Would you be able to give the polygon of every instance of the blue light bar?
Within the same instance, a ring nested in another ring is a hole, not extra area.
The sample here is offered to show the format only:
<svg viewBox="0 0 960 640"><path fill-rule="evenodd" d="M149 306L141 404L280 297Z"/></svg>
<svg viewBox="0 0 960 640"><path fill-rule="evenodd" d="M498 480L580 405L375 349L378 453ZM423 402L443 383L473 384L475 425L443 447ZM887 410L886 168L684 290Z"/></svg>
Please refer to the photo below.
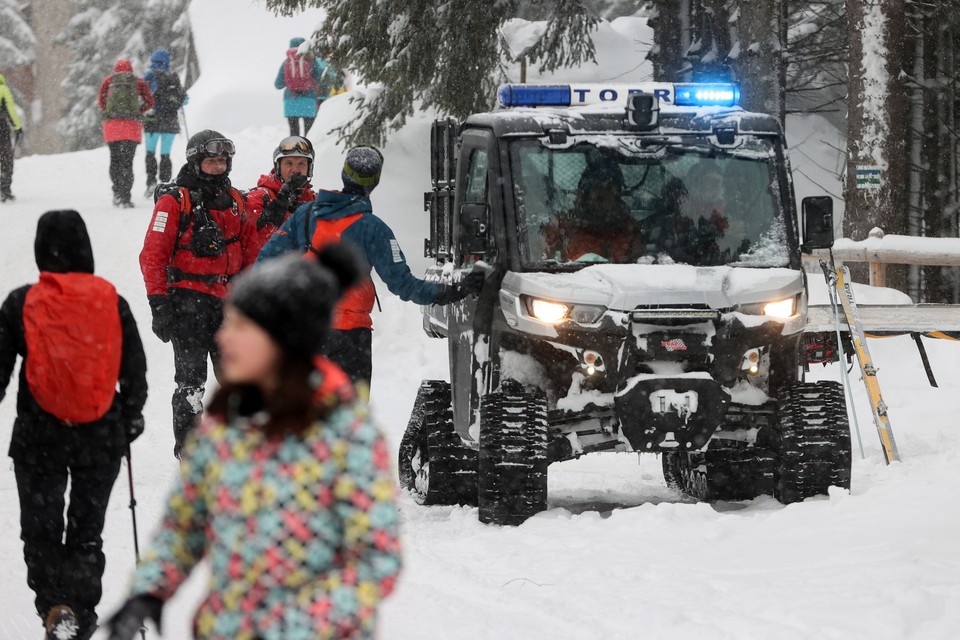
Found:
<svg viewBox="0 0 960 640"><path fill-rule="evenodd" d="M696 107L701 106L711 106L732 107L738 104L740 97L739 87L733 84L717 83L704 83L702 84L675 84L674 102L676 106Z"/></svg>
<svg viewBox="0 0 960 640"><path fill-rule="evenodd" d="M566 107L571 105L571 90L570 85L536 85L514 84L503 84L498 89L498 102L505 107L544 106L559 106Z"/></svg>

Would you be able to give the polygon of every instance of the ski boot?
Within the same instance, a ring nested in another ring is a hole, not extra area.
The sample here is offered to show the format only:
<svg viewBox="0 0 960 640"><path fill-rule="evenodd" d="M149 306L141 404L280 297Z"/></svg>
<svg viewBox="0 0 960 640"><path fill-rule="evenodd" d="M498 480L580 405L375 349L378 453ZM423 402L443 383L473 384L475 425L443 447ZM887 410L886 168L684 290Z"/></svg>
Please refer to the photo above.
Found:
<svg viewBox="0 0 960 640"><path fill-rule="evenodd" d="M74 640L78 638L79 628L79 623L77 617L71 608L66 605L56 605L49 610L45 623L46 633L45 640Z"/></svg>
<svg viewBox="0 0 960 640"><path fill-rule="evenodd" d="M9 191L4 192L0 193L0 202L12 201L15 200L15 196Z"/></svg>

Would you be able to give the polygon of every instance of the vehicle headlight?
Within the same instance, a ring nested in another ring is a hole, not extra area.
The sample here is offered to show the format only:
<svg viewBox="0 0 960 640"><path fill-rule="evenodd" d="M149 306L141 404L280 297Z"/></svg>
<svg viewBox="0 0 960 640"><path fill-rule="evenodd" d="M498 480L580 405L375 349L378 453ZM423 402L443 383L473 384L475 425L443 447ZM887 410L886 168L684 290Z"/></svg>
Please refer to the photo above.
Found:
<svg viewBox="0 0 960 640"><path fill-rule="evenodd" d="M739 306L738 311L745 314L752 315L762 315L768 317L782 319L789 318L796 314L797 302L797 297L795 296L789 298L767 302L744 304Z"/></svg>
<svg viewBox="0 0 960 640"><path fill-rule="evenodd" d="M763 305L762 309L763 315L768 316L782 318L787 318L793 316L795 312L796 301L795 296L791 298L770 302Z"/></svg>
<svg viewBox="0 0 960 640"><path fill-rule="evenodd" d="M570 312L571 307L565 304L553 302L535 298L527 298L527 304L530 315L538 320L551 324L556 324L565 320Z"/></svg>

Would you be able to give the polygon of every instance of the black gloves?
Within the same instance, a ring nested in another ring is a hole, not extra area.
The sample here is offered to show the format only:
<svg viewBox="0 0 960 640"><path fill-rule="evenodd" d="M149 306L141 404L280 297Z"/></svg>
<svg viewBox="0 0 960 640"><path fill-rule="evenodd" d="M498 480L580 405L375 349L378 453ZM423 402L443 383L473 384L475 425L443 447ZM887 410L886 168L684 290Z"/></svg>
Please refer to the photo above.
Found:
<svg viewBox="0 0 960 640"><path fill-rule="evenodd" d="M257 227L258 231L262 229L269 224L279 228L283 223L287 214L287 210L284 205L278 198L268 203L257 218Z"/></svg>
<svg viewBox="0 0 960 640"><path fill-rule="evenodd" d="M135 440L143 433L145 425L144 419L142 415L132 418L125 419L125 430L128 445Z"/></svg>
<svg viewBox="0 0 960 640"><path fill-rule="evenodd" d="M15 131L14 146L15 148L19 146L22 140L23 135L23 131L22 127Z"/></svg>
<svg viewBox="0 0 960 640"><path fill-rule="evenodd" d="M442 285L434 302L437 305L444 305L459 301L471 294L479 291L482 287L485 277L485 273L483 269L475 266L472 270L461 279L458 283L451 285Z"/></svg>
<svg viewBox="0 0 960 640"><path fill-rule="evenodd" d="M165 343L170 341L172 336L174 323L174 315L172 306L167 295L150 295L148 298L153 318L152 329L154 333L161 341Z"/></svg>
<svg viewBox="0 0 960 640"><path fill-rule="evenodd" d="M156 624L157 630L161 632L161 618L163 602L156 597L145 595L140 595L127 600L117 613L107 623L109 631L108 640L132 640L146 620L150 619Z"/></svg>
<svg viewBox="0 0 960 640"><path fill-rule="evenodd" d="M307 176L300 174L294 174L284 182L277 194L276 201L281 203L287 211L295 205L303 188L308 182Z"/></svg>
<svg viewBox="0 0 960 640"><path fill-rule="evenodd" d="M282 226L288 212L295 208L303 188L308 182L308 177L301 174L293 174L280 188L275 199L269 202L264 208L257 220L257 229L260 230L269 224L278 227Z"/></svg>

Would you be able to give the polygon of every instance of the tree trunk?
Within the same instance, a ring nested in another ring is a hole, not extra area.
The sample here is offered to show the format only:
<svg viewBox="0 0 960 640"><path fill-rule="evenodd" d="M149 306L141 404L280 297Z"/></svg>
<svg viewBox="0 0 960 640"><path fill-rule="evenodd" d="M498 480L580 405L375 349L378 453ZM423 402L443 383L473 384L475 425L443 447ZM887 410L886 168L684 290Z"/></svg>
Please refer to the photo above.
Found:
<svg viewBox="0 0 960 640"><path fill-rule="evenodd" d="M681 71L684 66L684 54L689 44L689 30L684 30L681 15L681 0L656 0L656 14L650 19L650 25L654 33L654 47L648 55L654 66L654 79L658 81L672 82L681 80Z"/></svg>
<svg viewBox="0 0 960 640"><path fill-rule="evenodd" d="M847 0L850 49L849 75L848 156L844 234L855 240L863 240L872 227L880 227L887 233L905 234L908 227L908 163L906 155L906 132L909 113L904 76L906 56L905 35L905 0ZM875 188L858 188L857 171L879 170L880 185L867 185ZM902 268L888 270L888 286L906 291L906 270Z"/></svg>
<svg viewBox="0 0 960 640"><path fill-rule="evenodd" d="M784 92L783 86L785 82L783 52L780 38L784 28L783 1L756 2L748 0L739 0L739 30L740 50L739 81L741 89L741 104L746 110L766 113L776 116L783 125L785 115Z"/></svg>

